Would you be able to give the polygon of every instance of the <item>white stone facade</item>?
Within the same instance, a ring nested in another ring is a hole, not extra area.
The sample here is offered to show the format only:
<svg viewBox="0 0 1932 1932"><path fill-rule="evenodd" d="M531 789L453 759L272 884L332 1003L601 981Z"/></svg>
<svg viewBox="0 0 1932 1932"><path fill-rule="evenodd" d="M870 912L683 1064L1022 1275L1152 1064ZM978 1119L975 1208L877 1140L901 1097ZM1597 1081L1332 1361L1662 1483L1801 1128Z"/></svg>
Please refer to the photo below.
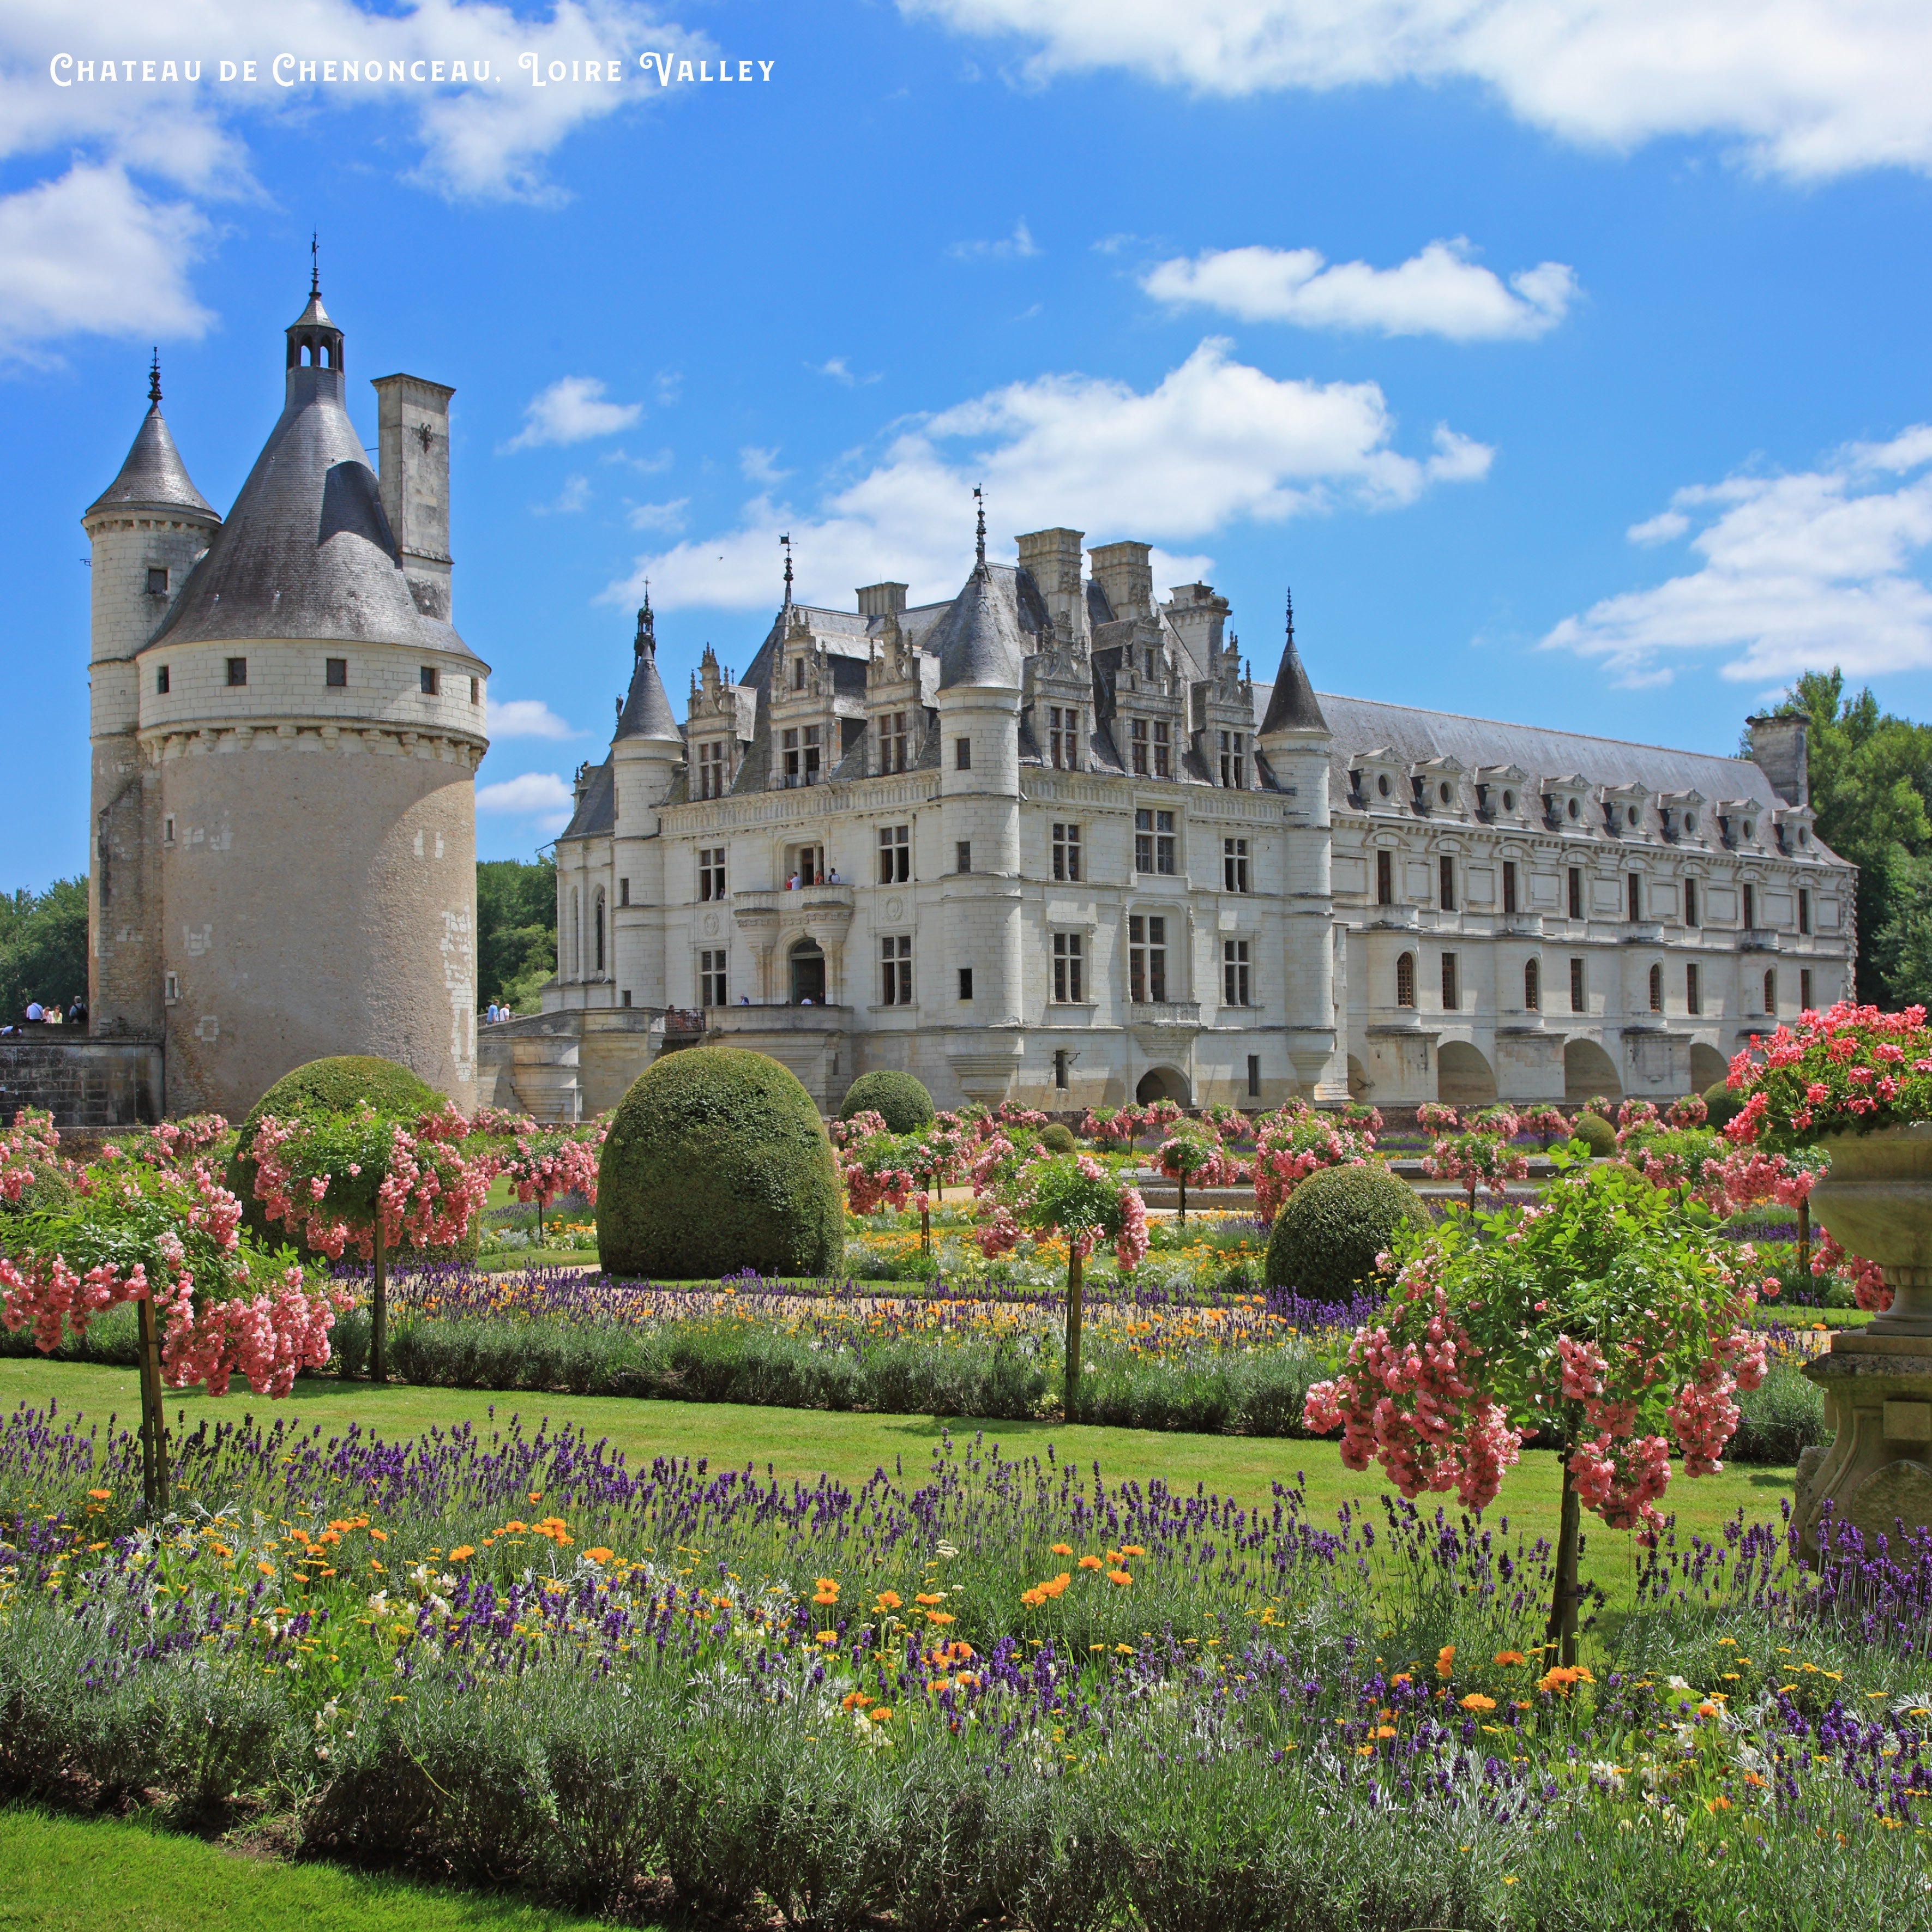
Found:
<svg viewBox="0 0 1932 1932"><path fill-rule="evenodd" d="M1083 573L1081 532L1051 530L1020 538L1018 569L980 563L956 598L910 610L897 584L866 587L854 612L785 604L741 682L707 654L680 726L658 682L650 611L640 613L633 684L608 760L579 772L574 819L558 844L559 965L542 1025L548 1112L608 1106L667 1038L748 1045L776 1054L830 1107L858 1074L884 1066L916 1072L942 1104L1010 1097L1054 1110L1153 1098L1267 1108L1293 1096L1378 1102L1674 1094L1708 1084L1765 1012L1826 1003L1850 986L1852 872L1815 840L1803 795L1802 725L1756 720L1763 762L1712 758L1324 697L1310 689L1291 633L1274 686L1256 686L1243 671L1224 600L1198 584L1155 601L1143 544L1096 548ZM595 1078L579 1073L568 1013L605 1013Z"/></svg>

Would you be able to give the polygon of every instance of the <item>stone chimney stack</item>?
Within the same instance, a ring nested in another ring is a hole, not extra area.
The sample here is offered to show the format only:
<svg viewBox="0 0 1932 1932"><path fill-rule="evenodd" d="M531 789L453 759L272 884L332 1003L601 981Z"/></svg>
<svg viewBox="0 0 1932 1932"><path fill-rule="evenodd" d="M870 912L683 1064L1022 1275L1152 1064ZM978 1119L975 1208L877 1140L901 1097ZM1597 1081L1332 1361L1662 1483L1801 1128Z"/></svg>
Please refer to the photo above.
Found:
<svg viewBox="0 0 1932 1932"><path fill-rule="evenodd" d="M1753 717L1746 720L1751 759L1762 770L1778 795L1787 804L1801 807L1808 804L1808 717L1803 713Z"/></svg>
<svg viewBox="0 0 1932 1932"><path fill-rule="evenodd" d="M380 493L413 598L423 614L447 622L452 620L452 560L449 551L448 456L448 405L454 388L400 373L373 381L379 400Z"/></svg>
<svg viewBox="0 0 1932 1932"><path fill-rule="evenodd" d="M1117 620L1152 614L1153 590L1150 544L1128 540L1098 548L1090 553L1094 577L1100 584Z"/></svg>
<svg viewBox="0 0 1932 1932"><path fill-rule="evenodd" d="M1087 610L1082 584L1082 546L1084 532L1064 528L1054 528L1020 536L1017 539L1018 565L1031 576L1060 633L1068 637L1084 637L1087 632Z"/></svg>
<svg viewBox="0 0 1932 1932"><path fill-rule="evenodd" d="M1224 625L1230 608L1228 601L1205 584L1197 582L1172 588L1166 614L1169 621L1184 640L1195 667L1194 675L1204 678L1215 676L1222 650Z"/></svg>
<svg viewBox="0 0 1932 1932"><path fill-rule="evenodd" d="M858 614L868 617L896 615L906 610L908 586L904 583L884 582L856 589Z"/></svg>

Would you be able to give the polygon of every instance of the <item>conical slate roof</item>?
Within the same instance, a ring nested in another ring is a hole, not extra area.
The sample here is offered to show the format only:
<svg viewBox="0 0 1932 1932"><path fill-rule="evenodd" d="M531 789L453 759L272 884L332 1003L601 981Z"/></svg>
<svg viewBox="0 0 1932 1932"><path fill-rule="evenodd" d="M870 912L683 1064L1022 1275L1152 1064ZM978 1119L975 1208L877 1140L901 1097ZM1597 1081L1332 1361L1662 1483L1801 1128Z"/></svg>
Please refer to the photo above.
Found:
<svg viewBox="0 0 1932 1932"><path fill-rule="evenodd" d="M116 478L83 514L88 516L113 506L188 508L212 517L212 508L193 484L162 415L158 396L155 396Z"/></svg>
<svg viewBox="0 0 1932 1932"><path fill-rule="evenodd" d="M1018 620L1013 570L980 563L951 605L923 640L923 649L939 658L940 689L962 686L1019 687L1022 681L1025 645Z"/></svg>
<svg viewBox="0 0 1932 1932"><path fill-rule="evenodd" d="M648 602L640 612L633 676L615 734L616 740L633 738L664 739L681 742L681 737L664 687L656 665L654 628Z"/></svg>
<svg viewBox="0 0 1932 1932"><path fill-rule="evenodd" d="M1283 652L1258 735L1264 736L1280 731L1328 732L1328 725L1295 646L1291 605Z"/></svg>
<svg viewBox="0 0 1932 1932"><path fill-rule="evenodd" d="M286 406L222 527L186 584L161 638L181 643L260 638L302 638L397 645L473 656L451 626L417 608L380 500L379 483L344 404L344 373L339 367L292 366L287 370Z"/></svg>

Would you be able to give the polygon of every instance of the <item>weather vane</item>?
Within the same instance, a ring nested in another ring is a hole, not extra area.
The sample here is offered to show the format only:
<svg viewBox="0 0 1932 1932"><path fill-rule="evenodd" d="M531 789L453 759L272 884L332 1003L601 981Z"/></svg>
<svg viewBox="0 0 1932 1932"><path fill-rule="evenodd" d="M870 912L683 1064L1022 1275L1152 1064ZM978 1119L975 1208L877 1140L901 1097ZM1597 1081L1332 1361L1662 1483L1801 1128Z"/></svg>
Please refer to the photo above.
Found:
<svg viewBox="0 0 1932 1932"><path fill-rule="evenodd" d="M986 519L982 490L976 485L973 491L976 508L976 549L977 563L982 567L986 562Z"/></svg>
<svg viewBox="0 0 1932 1932"><path fill-rule="evenodd" d="M151 362L151 377L148 395L151 404L158 405L161 399L158 360L158 345L153 348Z"/></svg>
<svg viewBox="0 0 1932 1932"><path fill-rule="evenodd" d="M792 605L794 578L792 554L792 541L788 533L782 534L779 540L784 550L784 608L789 609Z"/></svg>
<svg viewBox="0 0 1932 1932"><path fill-rule="evenodd" d="M319 296L319 234L312 230L311 243L312 268L311 280L311 297Z"/></svg>

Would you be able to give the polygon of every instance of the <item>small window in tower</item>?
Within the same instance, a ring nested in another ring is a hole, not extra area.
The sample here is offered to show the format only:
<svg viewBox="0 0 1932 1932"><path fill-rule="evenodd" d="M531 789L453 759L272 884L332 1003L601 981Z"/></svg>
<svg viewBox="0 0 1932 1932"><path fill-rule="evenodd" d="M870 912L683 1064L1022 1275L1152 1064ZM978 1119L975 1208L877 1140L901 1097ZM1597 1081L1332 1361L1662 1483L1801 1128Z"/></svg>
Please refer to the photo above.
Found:
<svg viewBox="0 0 1932 1932"><path fill-rule="evenodd" d="M1441 970L1442 1005L1444 1011L1457 1011L1460 1006L1456 955L1445 952L1441 956Z"/></svg>
<svg viewBox="0 0 1932 1932"><path fill-rule="evenodd" d="M1247 1082L1247 1094L1250 1098L1258 1097L1261 1091L1260 1060L1259 1055L1246 1056Z"/></svg>
<svg viewBox="0 0 1932 1932"><path fill-rule="evenodd" d="M1811 932L1810 897L1808 890L1802 889L1798 892L1798 928L1800 934L1808 935Z"/></svg>
<svg viewBox="0 0 1932 1932"><path fill-rule="evenodd" d="M1066 1091L1070 1086L1070 1055L1068 1049L1056 1049L1054 1056L1054 1085L1057 1090Z"/></svg>
<svg viewBox="0 0 1932 1932"><path fill-rule="evenodd" d="M170 688L170 668L166 664L163 664L157 668L155 686L157 694L168 694Z"/></svg>
<svg viewBox="0 0 1932 1932"><path fill-rule="evenodd" d="M1514 861L1504 861L1502 864L1502 910L1505 915L1514 915L1518 911L1516 866Z"/></svg>
<svg viewBox="0 0 1932 1932"><path fill-rule="evenodd" d="M180 998L178 977L176 973L170 972L164 976L164 1000L169 1005L178 1003Z"/></svg>
<svg viewBox="0 0 1932 1932"><path fill-rule="evenodd" d="M969 770L972 768L971 751L971 741L970 737L961 737L956 740L956 769L961 771Z"/></svg>
<svg viewBox="0 0 1932 1932"><path fill-rule="evenodd" d="M326 688L346 688L347 683L347 664L345 658L329 658L326 660Z"/></svg>
<svg viewBox="0 0 1932 1932"><path fill-rule="evenodd" d="M619 880L619 903L620 907L628 907L630 903L630 888L628 877Z"/></svg>
<svg viewBox="0 0 1932 1932"><path fill-rule="evenodd" d="M1398 956L1396 964L1396 1004L1399 1007L1413 1008L1415 1005L1414 957L1412 953L1405 952Z"/></svg>
<svg viewBox="0 0 1932 1932"><path fill-rule="evenodd" d="M438 670L434 667L424 666L420 668L420 686L422 694L428 695L437 695L440 687L440 680Z"/></svg>
<svg viewBox="0 0 1932 1932"><path fill-rule="evenodd" d="M1377 899L1378 905L1392 905L1394 902L1392 856L1388 849L1378 850L1376 856Z"/></svg>
<svg viewBox="0 0 1932 1932"><path fill-rule="evenodd" d="M1533 957L1525 964L1524 1004L1526 1010L1534 1012L1540 1010L1540 963Z"/></svg>
<svg viewBox="0 0 1932 1932"><path fill-rule="evenodd" d="M149 595L166 596L169 588L169 572L166 567L151 567L147 569L147 590Z"/></svg>
<svg viewBox="0 0 1932 1932"><path fill-rule="evenodd" d="M967 874L972 871L970 841L962 840L956 842L956 872Z"/></svg>
<svg viewBox="0 0 1932 1932"><path fill-rule="evenodd" d="M164 818L164 846L173 846L176 842L175 816L170 814Z"/></svg>
<svg viewBox="0 0 1932 1932"><path fill-rule="evenodd" d="M1686 999L1688 1012L1693 1015L1701 1014L1700 976L1698 966L1694 962L1686 965Z"/></svg>
<svg viewBox="0 0 1932 1932"><path fill-rule="evenodd" d="M481 679L473 676L470 678L470 700L473 706L481 702Z"/></svg>
<svg viewBox="0 0 1932 1932"><path fill-rule="evenodd" d="M958 999L964 1001L970 1001L974 997L973 968L968 967L958 968Z"/></svg>
<svg viewBox="0 0 1932 1932"><path fill-rule="evenodd" d="M1444 911L1454 910L1456 904L1454 865L1452 857L1443 856L1438 860L1439 885L1438 895L1438 908Z"/></svg>
<svg viewBox="0 0 1932 1932"><path fill-rule="evenodd" d="M1581 868L1572 867L1568 869L1568 915L1573 920L1583 917L1583 904Z"/></svg>
<svg viewBox="0 0 1932 1932"><path fill-rule="evenodd" d="M226 681L229 687L245 687L248 682L248 662L245 657L230 657L226 660Z"/></svg>
<svg viewBox="0 0 1932 1932"><path fill-rule="evenodd" d="M1573 1012L1582 1012L1587 1010L1584 961L1579 958L1574 958L1570 961L1570 1007Z"/></svg>

